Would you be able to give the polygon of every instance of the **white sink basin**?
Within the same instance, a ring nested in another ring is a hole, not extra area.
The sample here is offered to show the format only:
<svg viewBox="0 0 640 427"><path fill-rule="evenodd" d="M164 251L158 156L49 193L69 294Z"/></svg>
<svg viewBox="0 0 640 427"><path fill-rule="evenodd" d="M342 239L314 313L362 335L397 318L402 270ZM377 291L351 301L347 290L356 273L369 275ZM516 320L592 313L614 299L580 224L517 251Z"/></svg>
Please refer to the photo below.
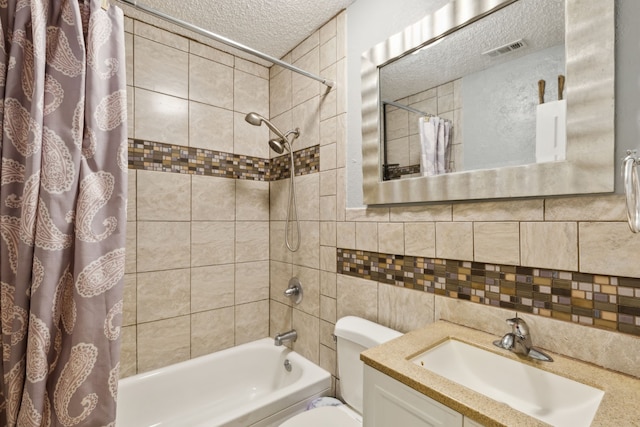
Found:
<svg viewBox="0 0 640 427"><path fill-rule="evenodd" d="M502 402L515 409L554 426L568 426L573 427L590 425L604 395L603 391L528 365L453 339L450 339L410 360L412 362L448 379L497 401Z"/></svg>

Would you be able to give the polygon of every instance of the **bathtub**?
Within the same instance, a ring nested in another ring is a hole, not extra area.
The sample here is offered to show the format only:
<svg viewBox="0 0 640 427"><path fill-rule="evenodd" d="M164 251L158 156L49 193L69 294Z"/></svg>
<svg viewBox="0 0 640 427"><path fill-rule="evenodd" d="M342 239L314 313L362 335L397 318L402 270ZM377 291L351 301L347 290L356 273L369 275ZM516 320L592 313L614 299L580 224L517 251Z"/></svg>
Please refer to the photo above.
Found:
<svg viewBox="0 0 640 427"><path fill-rule="evenodd" d="M304 410L309 402L317 397L329 395L331 386L331 377L328 372L284 346L275 346L272 337L259 340L152 371L119 380L116 427L174 427L251 426L262 427L278 425L291 416ZM284 360L289 360L291 370L287 371Z"/></svg>

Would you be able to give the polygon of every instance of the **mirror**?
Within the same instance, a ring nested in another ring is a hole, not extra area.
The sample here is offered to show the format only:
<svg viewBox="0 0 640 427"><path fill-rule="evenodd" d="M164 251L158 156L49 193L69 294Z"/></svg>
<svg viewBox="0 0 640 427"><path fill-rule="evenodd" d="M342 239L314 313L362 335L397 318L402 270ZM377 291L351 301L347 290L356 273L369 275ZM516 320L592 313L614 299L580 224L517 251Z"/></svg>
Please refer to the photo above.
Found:
<svg viewBox="0 0 640 427"><path fill-rule="evenodd" d="M481 1L459 0L453 2L364 53L362 58L363 172L364 200L366 204L378 204L541 196L613 192L614 167L614 6L595 0L553 0ZM556 101L558 75L567 75L564 93L566 100L566 147L563 154L554 161L537 157L535 131L538 96L538 78L546 79L545 100ZM417 119L422 113L437 114L451 122L452 148L447 173L424 177L415 169L420 150ZM479 92L489 87L490 101L473 100L461 102L460 111L438 112L438 103L449 102L427 97L427 92L437 92L439 87L445 87L445 95L466 86L456 83L465 75L480 78ZM497 24L510 9L534 8L538 6L551 10L553 16L564 15L565 30L551 30L559 25L556 19L533 17L534 10L528 10L532 20L543 19L542 32L552 36L541 42L510 18L503 24ZM485 47L480 46L480 53L522 39L527 48L488 59L468 73L459 71L460 58L464 59L462 68L470 69L470 54L447 57L448 53L465 52L460 45L476 39L487 39ZM508 144L495 148L485 145L473 146L472 139L496 140L495 133L504 133L505 128L526 128L508 137ZM399 175L415 177L382 181L389 165L406 159L409 167ZM379 141L385 136L405 140L400 152L385 151ZM415 68L419 57L425 53L434 64L448 64L436 72ZM515 83L500 73L500 67L524 70L516 73L527 74L525 83ZM497 93L510 93L507 99L519 98L525 107L498 102ZM510 62L519 60L533 54L532 66L520 65L514 68ZM489 103L496 103L498 113L487 114ZM493 33L489 38L473 35L478 30ZM494 135L479 137L486 130L494 130ZM412 71L399 71L407 61ZM539 63L551 63L550 67L542 68ZM421 111L414 114L403 107ZM560 46L563 38L566 42L564 49ZM497 85L490 89L490 80ZM523 36L516 38L519 30Z"/></svg>

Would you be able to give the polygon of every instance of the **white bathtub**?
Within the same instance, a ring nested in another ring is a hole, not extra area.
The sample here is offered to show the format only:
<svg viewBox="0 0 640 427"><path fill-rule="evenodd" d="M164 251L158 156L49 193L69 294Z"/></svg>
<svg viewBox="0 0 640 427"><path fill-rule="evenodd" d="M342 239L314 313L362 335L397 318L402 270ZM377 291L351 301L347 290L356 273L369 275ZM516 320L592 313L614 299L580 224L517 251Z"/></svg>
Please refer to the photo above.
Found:
<svg viewBox="0 0 640 427"><path fill-rule="evenodd" d="M277 425L294 414L302 411L312 399L330 394L331 378L328 372L284 346L275 346L272 337L259 340L149 372L136 375L119 381L116 427L159 427L266 426ZM292 368L289 373L284 366L287 358Z"/></svg>

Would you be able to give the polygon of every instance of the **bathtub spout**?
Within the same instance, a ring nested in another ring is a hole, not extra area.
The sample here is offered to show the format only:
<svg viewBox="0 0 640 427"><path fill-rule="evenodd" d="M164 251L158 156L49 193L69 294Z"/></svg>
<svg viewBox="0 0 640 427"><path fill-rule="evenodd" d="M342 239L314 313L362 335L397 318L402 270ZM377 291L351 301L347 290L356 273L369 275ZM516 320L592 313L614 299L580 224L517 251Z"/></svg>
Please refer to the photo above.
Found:
<svg viewBox="0 0 640 427"><path fill-rule="evenodd" d="M274 344L277 346L281 346L285 341L289 341L294 342L297 340L297 333L295 329L292 330L281 334L279 333L277 334L274 339Z"/></svg>

